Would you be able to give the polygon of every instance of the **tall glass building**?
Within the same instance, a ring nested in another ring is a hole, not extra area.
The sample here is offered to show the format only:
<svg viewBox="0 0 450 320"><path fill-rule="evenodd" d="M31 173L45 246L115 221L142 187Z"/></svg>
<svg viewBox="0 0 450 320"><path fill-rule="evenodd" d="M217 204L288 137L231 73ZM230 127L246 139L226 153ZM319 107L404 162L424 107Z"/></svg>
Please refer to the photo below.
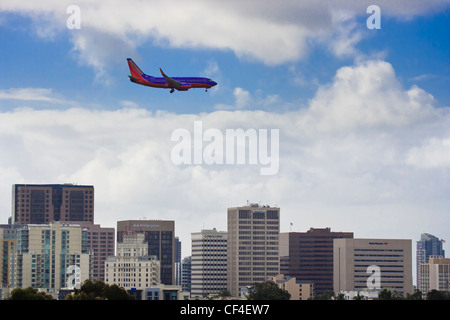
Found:
<svg viewBox="0 0 450 320"><path fill-rule="evenodd" d="M10 281L11 287L25 288L30 286L37 289L45 289L50 293L63 288L70 289L74 287L78 288L83 281L90 278L90 270L91 258L87 248L87 230L77 225L55 223L47 225L27 225L17 231L17 245L16 250L12 258L12 266L10 274Z"/></svg>
<svg viewBox="0 0 450 320"><path fill-rule="evenodd" d="M421 284L420 265L428 263L431 256L437 258L445 258L445 252L443 249L443 245L442 240L433 235L426 233L421 234L421 239L417 242L416 261L416 265L417 287L420 288Z"/></svg>

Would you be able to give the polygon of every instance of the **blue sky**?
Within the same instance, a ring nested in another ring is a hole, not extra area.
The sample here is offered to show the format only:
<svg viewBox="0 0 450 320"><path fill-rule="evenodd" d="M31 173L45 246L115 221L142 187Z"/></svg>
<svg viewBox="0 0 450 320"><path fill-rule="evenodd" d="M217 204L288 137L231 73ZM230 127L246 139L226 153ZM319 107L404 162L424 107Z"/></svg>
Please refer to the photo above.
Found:
<svg viewBox="0 0 450 320"><path fill-rule="evenodd" d="M3 13L0 32L2 47L1 55L2 73L0 84L2 89L22 87L41 87L50 88L57 93L84 103L96 102L106 108L111 108L120 100L131 100L148 109L163 109L182 113L211 112L211 105L222 103L232 104L231 95L233 87L241 87L253 94L258 91L263 95L279 95L284 101L293 103L292 108L298 108L298 102L303 103L313 96L319 84L329 83L339 67L353 63L356 54L338 57L324 44L310 45L305 56L294 61L272 65L267 65L251 58L241 59L232 51L217 49L173 48L152 43L151 39L129 52L147 74L159 75L159 66L172 76L196 75L203 76L209 64L216 64L220 71L220 83L222 90L211 98L202 91L188 94L180 93L174 97L166 95L167 91L136 87L127 81L128 70L124 55L121 61L119 55L107 62L105 78L95 79L95 70L77 60L71 40L71 33L79 33L83 30L67 30L64 25L49 38L37 35L35 19L15 13ZM353 45L359 54L372 55L382 54L385 60L392 64L398 77L406 88L416 83L437 98L441 105L448 106L450 101L447 90L450 80L448 63L449 55L449 12L448 7L445 11L405 20L381 14L382 28L378 30L367 30L366 21L370 15L363 12L355 16L353 33L361 33L361 40ZM292 69L302 77L303 84L294 83ZM88 102L82 99L89 95ZM135 51L140 56L134 57Z"/></svg>
<svg viewBox="0 0 450 320"><path fill-rule="evenodd" d="M5 223L10 211L11 183L65 183L93 184L96 188L96 222L115 227L116 220L140 217L175 220L187 227L179 230L181 238L189 244L190 232L197 232L201 227L226 230L226 207L245 204L247 200L281 206L283 216L282 231L286 231L291 221L299 232L314 227L330 226L337 231L354 231L357 237L403 237L417 240L424 231L448 239L450 175L450 129L449 1L377 1L381 11L381 30L368 30L366 9L373 1L317 1L312 4L305 1L286 1L279 5L272 1L207 2L199 0L175 5L170 1L78 1L82 28L70 31L66 26L68 1L4 1L0 5L0 182L0 217ZM280 169L277 175L262 177L253 166L175 166L170 158L171 133L179 127L191 130L195 120L203 121L205 128L280 128ZM177 92L140 86L128 81L127 57L132 57L144 72L157 76L160 66L169 76L208 76L220 84L206 93L201 89ZM124 202L114 202L118 194L123 194ZM407 220L404 228L397 227Z"/></svg>

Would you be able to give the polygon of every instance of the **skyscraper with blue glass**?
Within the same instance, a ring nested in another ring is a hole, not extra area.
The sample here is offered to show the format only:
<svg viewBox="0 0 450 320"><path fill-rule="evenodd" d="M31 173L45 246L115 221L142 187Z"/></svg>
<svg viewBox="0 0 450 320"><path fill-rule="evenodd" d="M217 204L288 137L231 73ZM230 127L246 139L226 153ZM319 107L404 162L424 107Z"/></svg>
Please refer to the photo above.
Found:
<svg viewBox="0 0 450 320"><path fill-rule="evenodd" d="M443 241L435 236L427 233L421 234L421 239L417 243L416 260L417 262L416 267L417 283L417 287L420 288L420 265L429 263L429 257L434 257L445 258L445 252L443 248Z"/></svg>

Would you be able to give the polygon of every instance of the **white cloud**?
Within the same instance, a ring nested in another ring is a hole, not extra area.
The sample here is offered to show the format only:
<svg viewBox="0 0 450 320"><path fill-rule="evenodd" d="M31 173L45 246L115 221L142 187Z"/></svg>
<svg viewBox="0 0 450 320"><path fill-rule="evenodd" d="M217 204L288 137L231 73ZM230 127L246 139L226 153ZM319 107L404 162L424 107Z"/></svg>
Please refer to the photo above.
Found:
<svg viewBox="0 0 450 320"><path fill-rule="evenodd" d="M96 189L96 223L114 227L117 220L145 217L152 219L172 219L176 221L176 231L189 251L190 233L205 227L226 230L226 207L245 204L247 200L282 207L282 231L287 231L289 222L293 222L296 230L304 231L312 227L330 226L335 230L354 231L356 237L400 237L417 238L423 230L448 238L448 218L450 115L447 109L437 108L431 96L419 88L403 89L397 80L391 64L375 60L339 69L332 83L320 87L308 107L285 113L279 113L254 110L218 111L195 115L162 112L154 113L138 108L109 111L72 108L64 111L23 109L0 113L0 192L0 217L5 223L10 211L10 186L15 183L64 183L93 184ZM193 132L194 120L203 120L203 130L215 128L223 132L228 128L253 128L280 129L280 170L275 176L261 176L258 165L174 165L169 154L176 143L170 140L172 132L179 127ZM251 98L255 107L267 100ZM237 95L248 99L246 91L241 89Z"/></svg>
<svg viewBox="0 0 450 320"><path fill-rule="evenodd" d="M420 146L414 147L411 149L407 155L407 163L418 167L427 168L441 168L450 167L450 137L440 139L436 138L432 138L427 141Z"/></svg>
<svg viewBox="0 0 450 320"><path fill-rule="evenodd" d="M11 100L37 101L54 102L63 102L63 100L57 98L53 93L52 89L44 88L12 88L0 90L0 99Z"/></svg>
<svg viewBox="0 0 450 320"><path fill-rule="evenodd" d="M22 1L4 0L0 3L0 11L18 13L32 18L34 32L42 37L54 38L57 33L64 31L71 37L74 52L81 63L93 66L98 78L105 74L107 66L129 53L136 55L137 47L145 43L175 48L207 48L232 51L239 57L272 65L296 61L306 56L312 43L324 43L338 56L358 55L355 45L363 38L356 22L356 17L367 16L366 9L373 1L300 1L296 0L277 2L271 0L245 1L215 1L203 0L179 2L169 1L146 1L132 0L125 2L117 0L77 1L81 15L81 30L66 30L66 21L69 16L65 9L74 2L70 0ZM450 0L423 1L377 1L382 10L382 17L397 17L404 19L436 12L449 4Z"/></svg>

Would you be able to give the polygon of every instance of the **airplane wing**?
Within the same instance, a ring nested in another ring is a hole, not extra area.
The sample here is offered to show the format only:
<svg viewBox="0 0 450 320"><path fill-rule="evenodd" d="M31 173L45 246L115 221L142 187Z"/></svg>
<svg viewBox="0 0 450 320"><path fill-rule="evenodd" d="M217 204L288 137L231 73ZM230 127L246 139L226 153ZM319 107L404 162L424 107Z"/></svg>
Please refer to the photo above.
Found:
<svg viewBox="0 0 450 320"><path fill-rule="evenodd" d="M181 87L183 84L171 78L164 73L160 67L160 69L161 75L165 78L170 87L178 88L182 88Z"/></svg>

